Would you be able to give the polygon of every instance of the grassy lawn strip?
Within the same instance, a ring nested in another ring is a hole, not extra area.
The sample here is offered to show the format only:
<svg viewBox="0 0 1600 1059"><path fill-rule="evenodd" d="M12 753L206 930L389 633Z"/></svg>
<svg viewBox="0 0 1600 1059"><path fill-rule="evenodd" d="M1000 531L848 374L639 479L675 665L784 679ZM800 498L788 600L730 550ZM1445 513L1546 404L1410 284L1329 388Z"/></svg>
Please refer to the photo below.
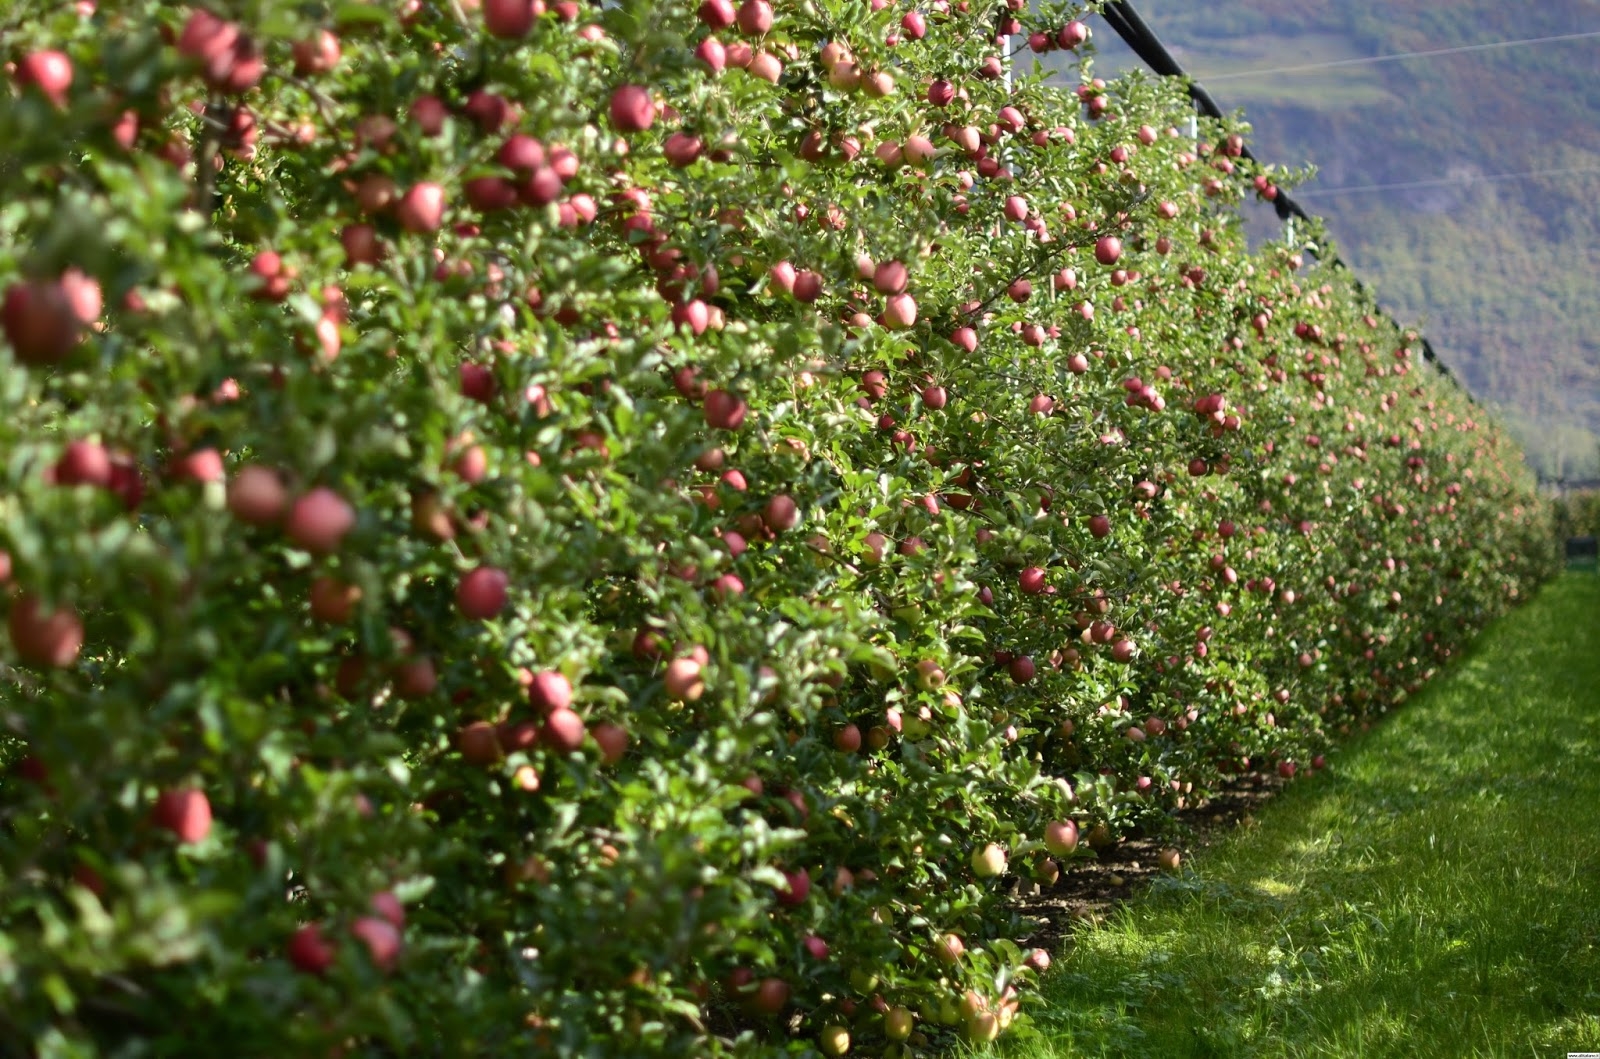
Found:
<svg viewBox="0 0 1600 1059"><path fill-rule="evenodd" d="M1293 784L1259 815L1259 824L1217 843L1180 876L1162 878L1139 900L1098 927L1083 928L1044 985L1047 1007L1034 1013L1044 1036L1000 1049L1010 1059L1070 1059L1082 1056L1194 1057L1563 1056L1570 1050L1600 1050L1600 577L1576 572L1548 586L1537 600L1496 624L1456 670L1332 760L1328 774Z"/></svg>

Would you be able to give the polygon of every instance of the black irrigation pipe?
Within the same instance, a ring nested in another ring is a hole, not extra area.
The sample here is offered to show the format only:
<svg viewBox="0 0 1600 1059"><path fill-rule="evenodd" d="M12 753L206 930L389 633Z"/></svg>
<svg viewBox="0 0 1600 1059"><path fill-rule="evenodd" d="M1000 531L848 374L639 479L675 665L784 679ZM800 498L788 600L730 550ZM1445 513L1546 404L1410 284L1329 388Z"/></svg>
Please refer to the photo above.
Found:
<svg viewBox="0 0 1600 1059"><path fill-rule="evenodd" d="M1186 81L1190 97L1200 112L1220 122L1225 116L1213 97L1193 78L1187 74L1134 8L1129 0L1108 0L1101 11L1102 17L1152 71L1164 77L1177 77ZM1475 406L1478 402L1438 357L1430 341L1423 335L1421 342L1423 358L1460 389ZM1278 219L1285 221L1292 217L1309 223L1312 219L1290 196L1280 189L1273 202ZM1328 260L1330 264L1351 274L1357 291L1384 315L1390 315L1381 308L1372 292L1335 253ZM1246 145L1241 156L1253 162L1258 161Z"/></svg>

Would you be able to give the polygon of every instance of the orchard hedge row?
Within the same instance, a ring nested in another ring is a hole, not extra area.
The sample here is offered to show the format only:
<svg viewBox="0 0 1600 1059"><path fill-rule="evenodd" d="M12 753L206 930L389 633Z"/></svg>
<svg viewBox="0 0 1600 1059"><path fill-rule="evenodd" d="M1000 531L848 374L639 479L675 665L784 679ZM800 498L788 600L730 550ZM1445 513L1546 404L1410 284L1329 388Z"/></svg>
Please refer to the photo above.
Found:
<svg viewBox="0 0 1600 1059"><path fill-rule="evenodd" d="M1511 442L1338 274L1291 246L1246 247L1237 206L1289 180L1239 158L1245 128L1204 123L1195 143L1180 90L1135 76L1065 90L1001 68L997 31L1034 50L1089 47L1078 8L843 0L582 4L569 0L166 3L8 4L0 114L0 582L6 586L0 852L0 1053L44 1056L896 1053L1002 1031L1041 964L1005 901L1014 876L1043 880L1245 768L1318 768L1330 740L1400 702L1555 565L1549 518Z"/></svg>

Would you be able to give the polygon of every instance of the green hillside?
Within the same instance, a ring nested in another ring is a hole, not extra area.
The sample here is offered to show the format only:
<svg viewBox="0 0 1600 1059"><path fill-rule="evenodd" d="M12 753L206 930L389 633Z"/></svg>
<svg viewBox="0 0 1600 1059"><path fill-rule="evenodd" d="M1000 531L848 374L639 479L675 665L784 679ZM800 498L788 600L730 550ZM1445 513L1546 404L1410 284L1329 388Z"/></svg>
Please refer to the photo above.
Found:
<svg viewBox="0 0 1600 1059"><path fill-rule="evenodd" d="M1137 6L1147 22L1225 108L1242 108L1254 126L1257 153L1267 162L1316 166L1318 177L1295 194L1308 211L1325 216L1342 252L1397 317L1422 326L1442 356L1480 399L1502 409L1542 472L1570 477L1600 472L1600 37L1320 70L1237 76L1241 72L1600 30L1600 0L1556 0L1536 5L1464 0L1220 0L1208 5L1144 0ZM1104 22L1095 21L1100 66L1119 68L1134 61ZM1338 189L1415 182L1425 186L1360 192ZM1483 179L1532 171L1547 175L1512 179Z"/></svg>

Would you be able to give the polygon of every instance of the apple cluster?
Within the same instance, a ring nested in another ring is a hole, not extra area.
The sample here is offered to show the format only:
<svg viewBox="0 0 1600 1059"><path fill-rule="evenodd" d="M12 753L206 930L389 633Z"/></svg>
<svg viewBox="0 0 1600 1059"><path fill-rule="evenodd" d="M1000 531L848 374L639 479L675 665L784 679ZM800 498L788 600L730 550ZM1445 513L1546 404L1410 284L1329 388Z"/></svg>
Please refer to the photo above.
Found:
<svg viewBox="0 0 1600 1059"><path fill-rule="evenodd" d="M67 1055L887 1055L993 1040L1023 1015L1049 957L1008 902L1246 772L1322 770L1338 741L1403 702L1555 568L1551 515L1513 443L1344 275L1296 244L1247 245L1238 208L1294 180L1243 157L1243 126L1190 120L1179 86L1096 77L1082 7L950 0L861 0L849 9L779 0L485 0L172 4L148 0L23 0L0 37L0 610L0 1053ZM1029 73L1025 45L1077 54L1081 83L1065 89Z"/></svg>

